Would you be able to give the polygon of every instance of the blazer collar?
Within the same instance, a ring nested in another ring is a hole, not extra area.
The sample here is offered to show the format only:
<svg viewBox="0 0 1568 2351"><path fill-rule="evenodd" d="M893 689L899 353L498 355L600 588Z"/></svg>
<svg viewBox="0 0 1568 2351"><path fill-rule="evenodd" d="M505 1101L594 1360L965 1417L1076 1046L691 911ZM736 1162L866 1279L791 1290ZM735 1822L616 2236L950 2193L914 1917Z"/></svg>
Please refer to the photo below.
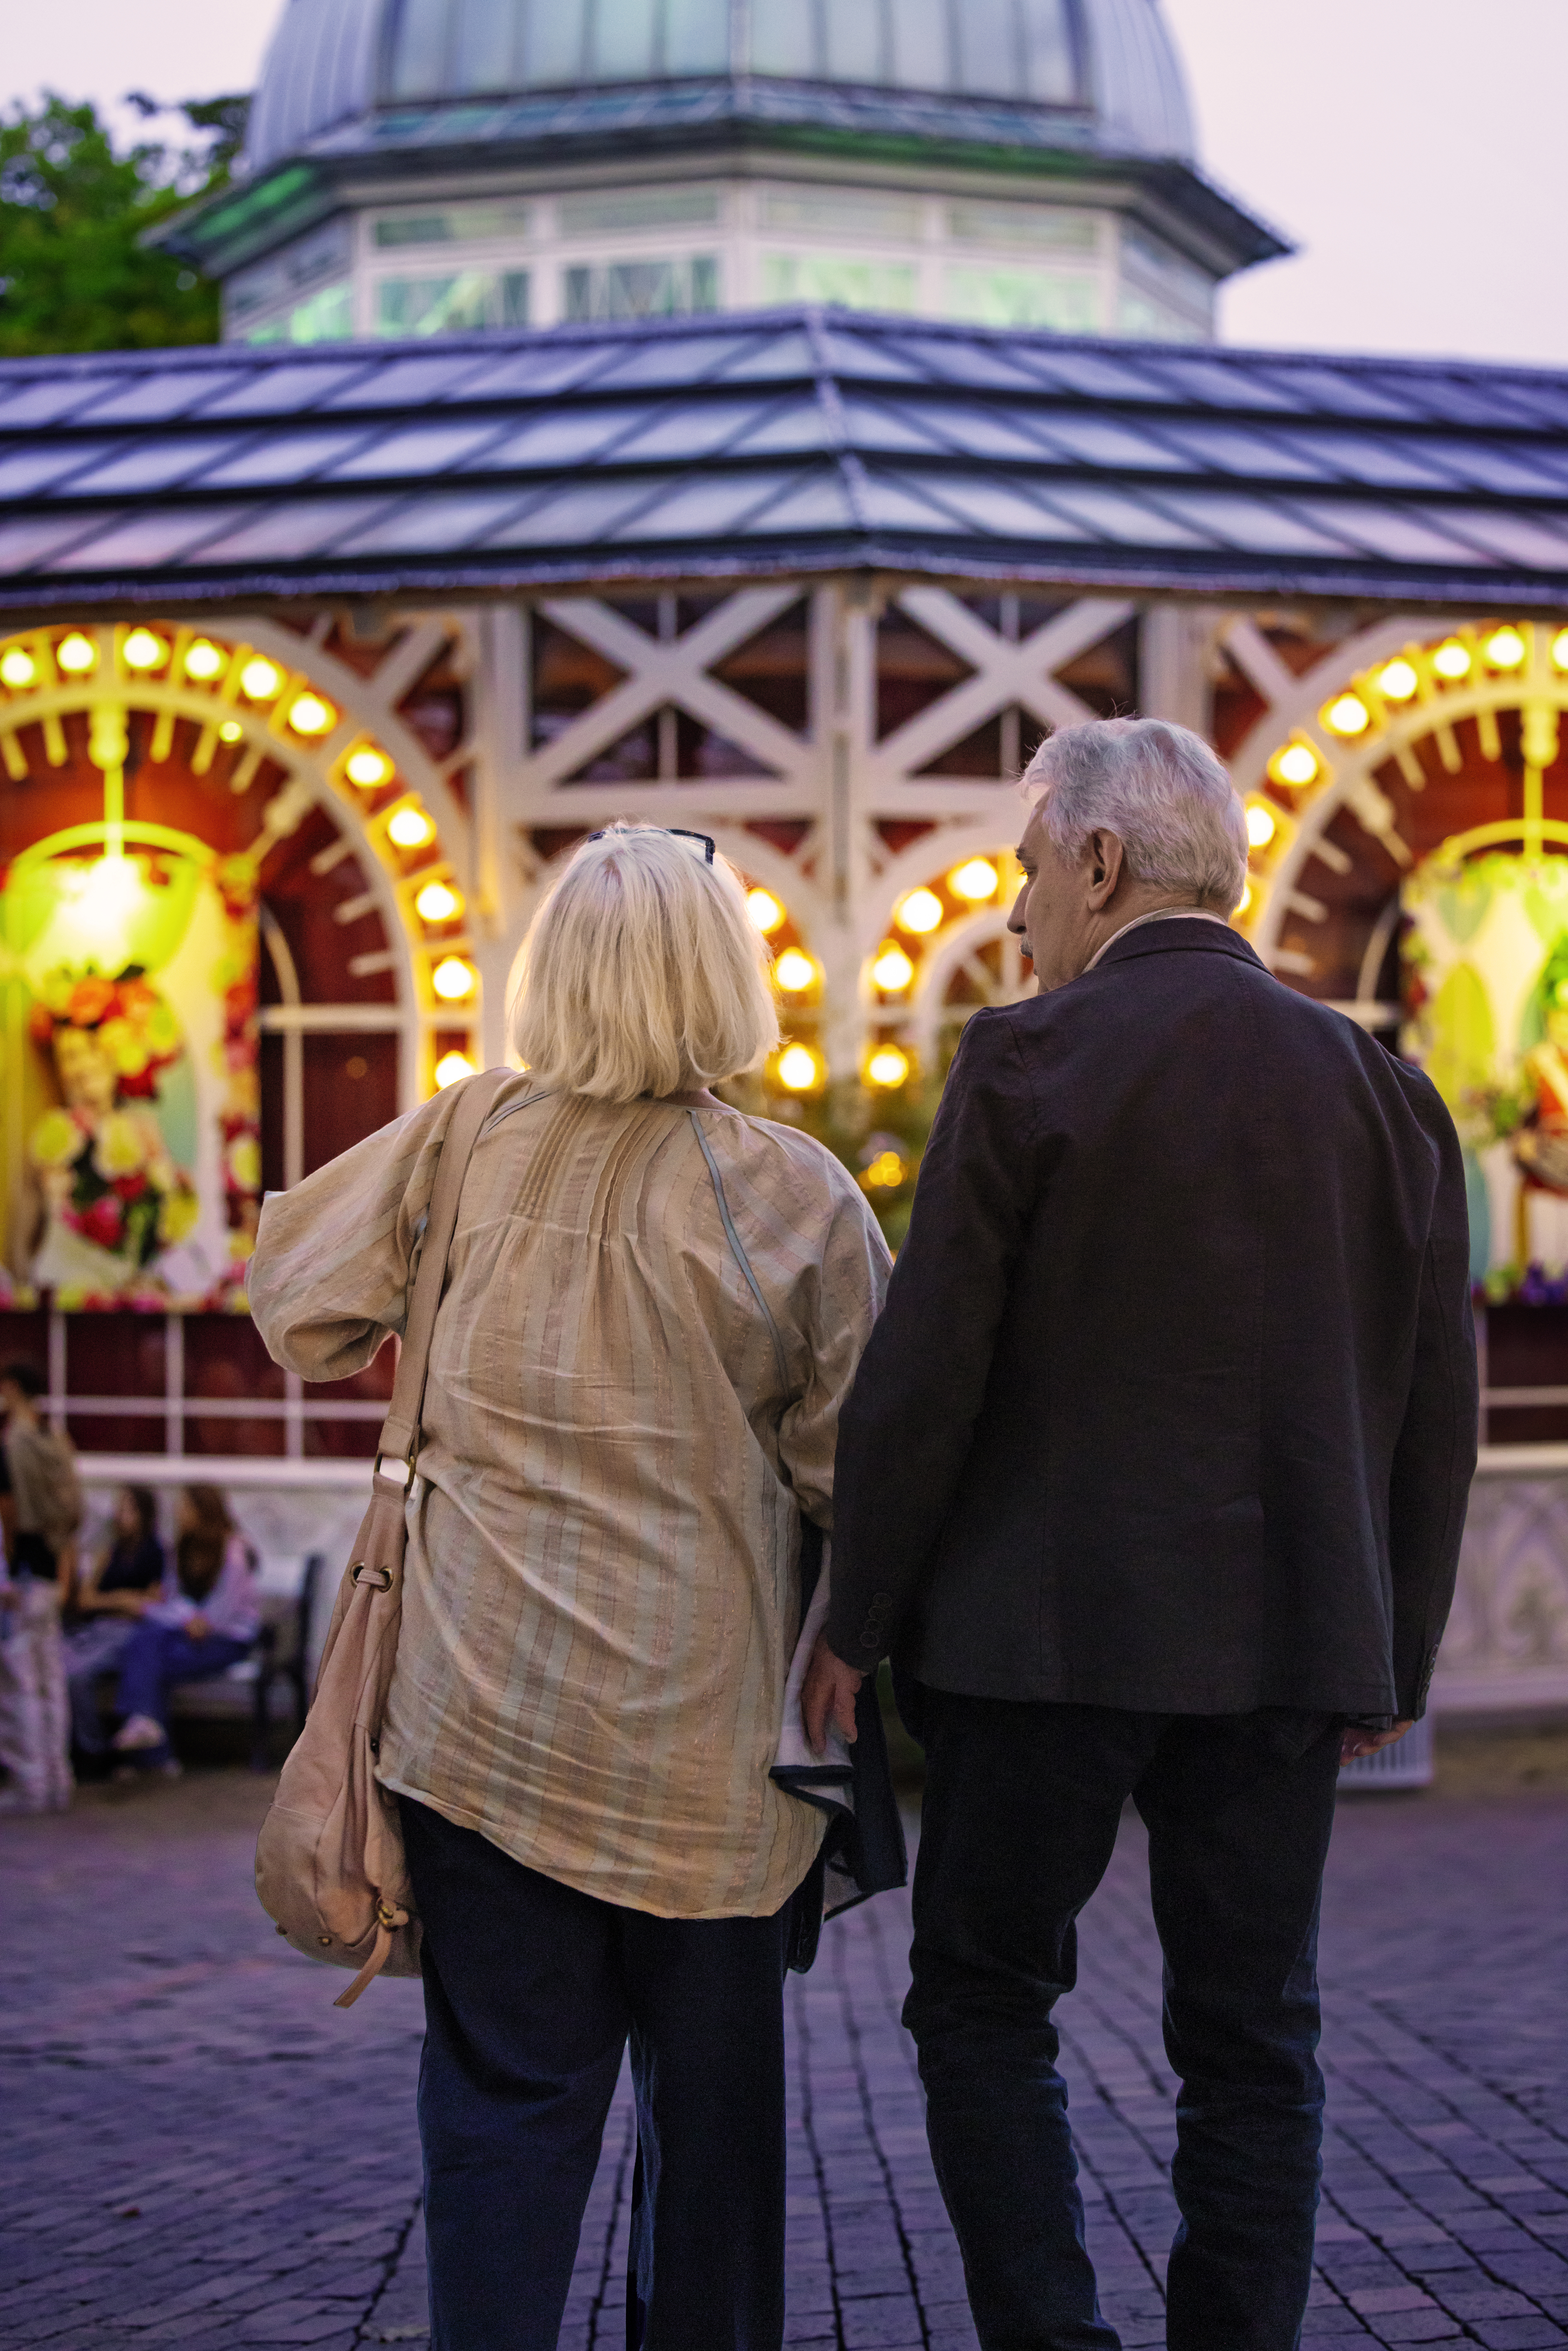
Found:
<svg viewBox="0 0 1568 2351"><path fill-rule="evenodd" d="M1210 920L1173 918L1138 925L1110 943L1095 967L1096 971L1141 956L1175 952L1204 952L1223 954L1267 969L1248 942L1231 928Z"/></svg>

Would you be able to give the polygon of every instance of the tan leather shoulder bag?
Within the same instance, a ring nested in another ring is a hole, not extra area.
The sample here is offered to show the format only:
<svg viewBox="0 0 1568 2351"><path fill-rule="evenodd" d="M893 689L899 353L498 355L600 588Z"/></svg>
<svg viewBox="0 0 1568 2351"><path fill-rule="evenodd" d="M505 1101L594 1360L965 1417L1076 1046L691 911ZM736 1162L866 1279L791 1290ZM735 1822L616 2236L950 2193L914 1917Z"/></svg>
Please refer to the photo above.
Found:
<svg viewBox="0 0 1568 2351"><path fill-rule="evenodd" d="M287 1760L258 1840L255 1878L261 1905L293 1946L309 1958L358 1971L334 2005L348 2008L377 1973L417 1975L421 1930L412 1900L396 1799L375 1778L378 1744L399 1638L406 1535L405 1499L415 1471L429 1353L464 1178L482 1125L510 1071L486 1071L465 1081L444 1141L393 1388L372 1473L371 1502L340 1585L307 1720Z"/></svg>

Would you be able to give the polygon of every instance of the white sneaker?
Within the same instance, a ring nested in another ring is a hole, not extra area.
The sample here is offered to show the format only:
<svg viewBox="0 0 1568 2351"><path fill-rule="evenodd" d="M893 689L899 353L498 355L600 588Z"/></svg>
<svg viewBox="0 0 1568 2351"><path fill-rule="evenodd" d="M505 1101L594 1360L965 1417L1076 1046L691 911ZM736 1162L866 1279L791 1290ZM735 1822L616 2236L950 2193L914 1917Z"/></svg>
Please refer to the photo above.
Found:
<svg viewBox="0 0 1568 2351"><path fill-rule="evenodd" d="M166 1733L162 1725L151 1717L140 1714L131 1716L115 1735L111 1743L115 1750L121 1752L141 1750L162 1747L166 1742Z"/></svg>

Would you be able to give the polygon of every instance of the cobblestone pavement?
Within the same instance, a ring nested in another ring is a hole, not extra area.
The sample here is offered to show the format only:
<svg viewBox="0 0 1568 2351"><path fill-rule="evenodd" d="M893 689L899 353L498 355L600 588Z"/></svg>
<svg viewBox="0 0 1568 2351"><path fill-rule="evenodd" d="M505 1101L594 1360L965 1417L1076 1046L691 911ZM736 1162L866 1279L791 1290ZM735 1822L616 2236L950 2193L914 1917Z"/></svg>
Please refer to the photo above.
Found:
<svg viewBox="0 0 1568 2351"><path fill-rule="evenodd" d="M338 1980L283 1949L255 1909L247 1865L266 1783L217 1772L151 1792L92 1792L63 1820L0 1822L0 2346L8 2351L311 2345L329 2350L426 2339L412 2090L421 2028L417 1986L382 1982L348 2016L330 2009ZM1476 2342L1503 2351L1568 2342L1568 2049L1563 2016L1568 1949L1568 1796L1552 1793L1347 1801L1335 1839L1323 1935L1331 2130L1309 2344ZM929 2168L911 2051L898 2026L907 1913L889 1896L829 1928L814 1975L791 1980L790 2342L849 2351L958 2351L973 2343L956 2251ZM1129 2348L1163 2340L1159 2283L1173 2220L1167 2180L1173 2095L1159 2043L1157 1955L1147 1919L1139 1830L1129 1819L1111 1876L1084 1918L1081 1989L1061 2012L1094 2247L1107 2308ZM608 2127L562 2342L571 2351L622 2343L630 2121L623 2090Z"/></svg>

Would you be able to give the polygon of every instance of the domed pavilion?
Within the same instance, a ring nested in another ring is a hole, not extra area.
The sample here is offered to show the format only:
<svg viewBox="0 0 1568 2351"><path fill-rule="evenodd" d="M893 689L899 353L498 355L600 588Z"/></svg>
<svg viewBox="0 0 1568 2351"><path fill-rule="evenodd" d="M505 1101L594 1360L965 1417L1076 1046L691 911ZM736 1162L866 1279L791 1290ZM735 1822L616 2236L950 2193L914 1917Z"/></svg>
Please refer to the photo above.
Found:
<svg viewBox="0 0 1568 2351"><path fill-rule="evenodd" d="M1283 250L1280 240L1202 177L1179 61L1154 0L288 0L250 116L247 182L183 230L185 249L225 281L226 331L237 340L300 341L686 314L803 301L1077 333L1200 340L1211 333L1214 287L1231 272Z"/></svg>

